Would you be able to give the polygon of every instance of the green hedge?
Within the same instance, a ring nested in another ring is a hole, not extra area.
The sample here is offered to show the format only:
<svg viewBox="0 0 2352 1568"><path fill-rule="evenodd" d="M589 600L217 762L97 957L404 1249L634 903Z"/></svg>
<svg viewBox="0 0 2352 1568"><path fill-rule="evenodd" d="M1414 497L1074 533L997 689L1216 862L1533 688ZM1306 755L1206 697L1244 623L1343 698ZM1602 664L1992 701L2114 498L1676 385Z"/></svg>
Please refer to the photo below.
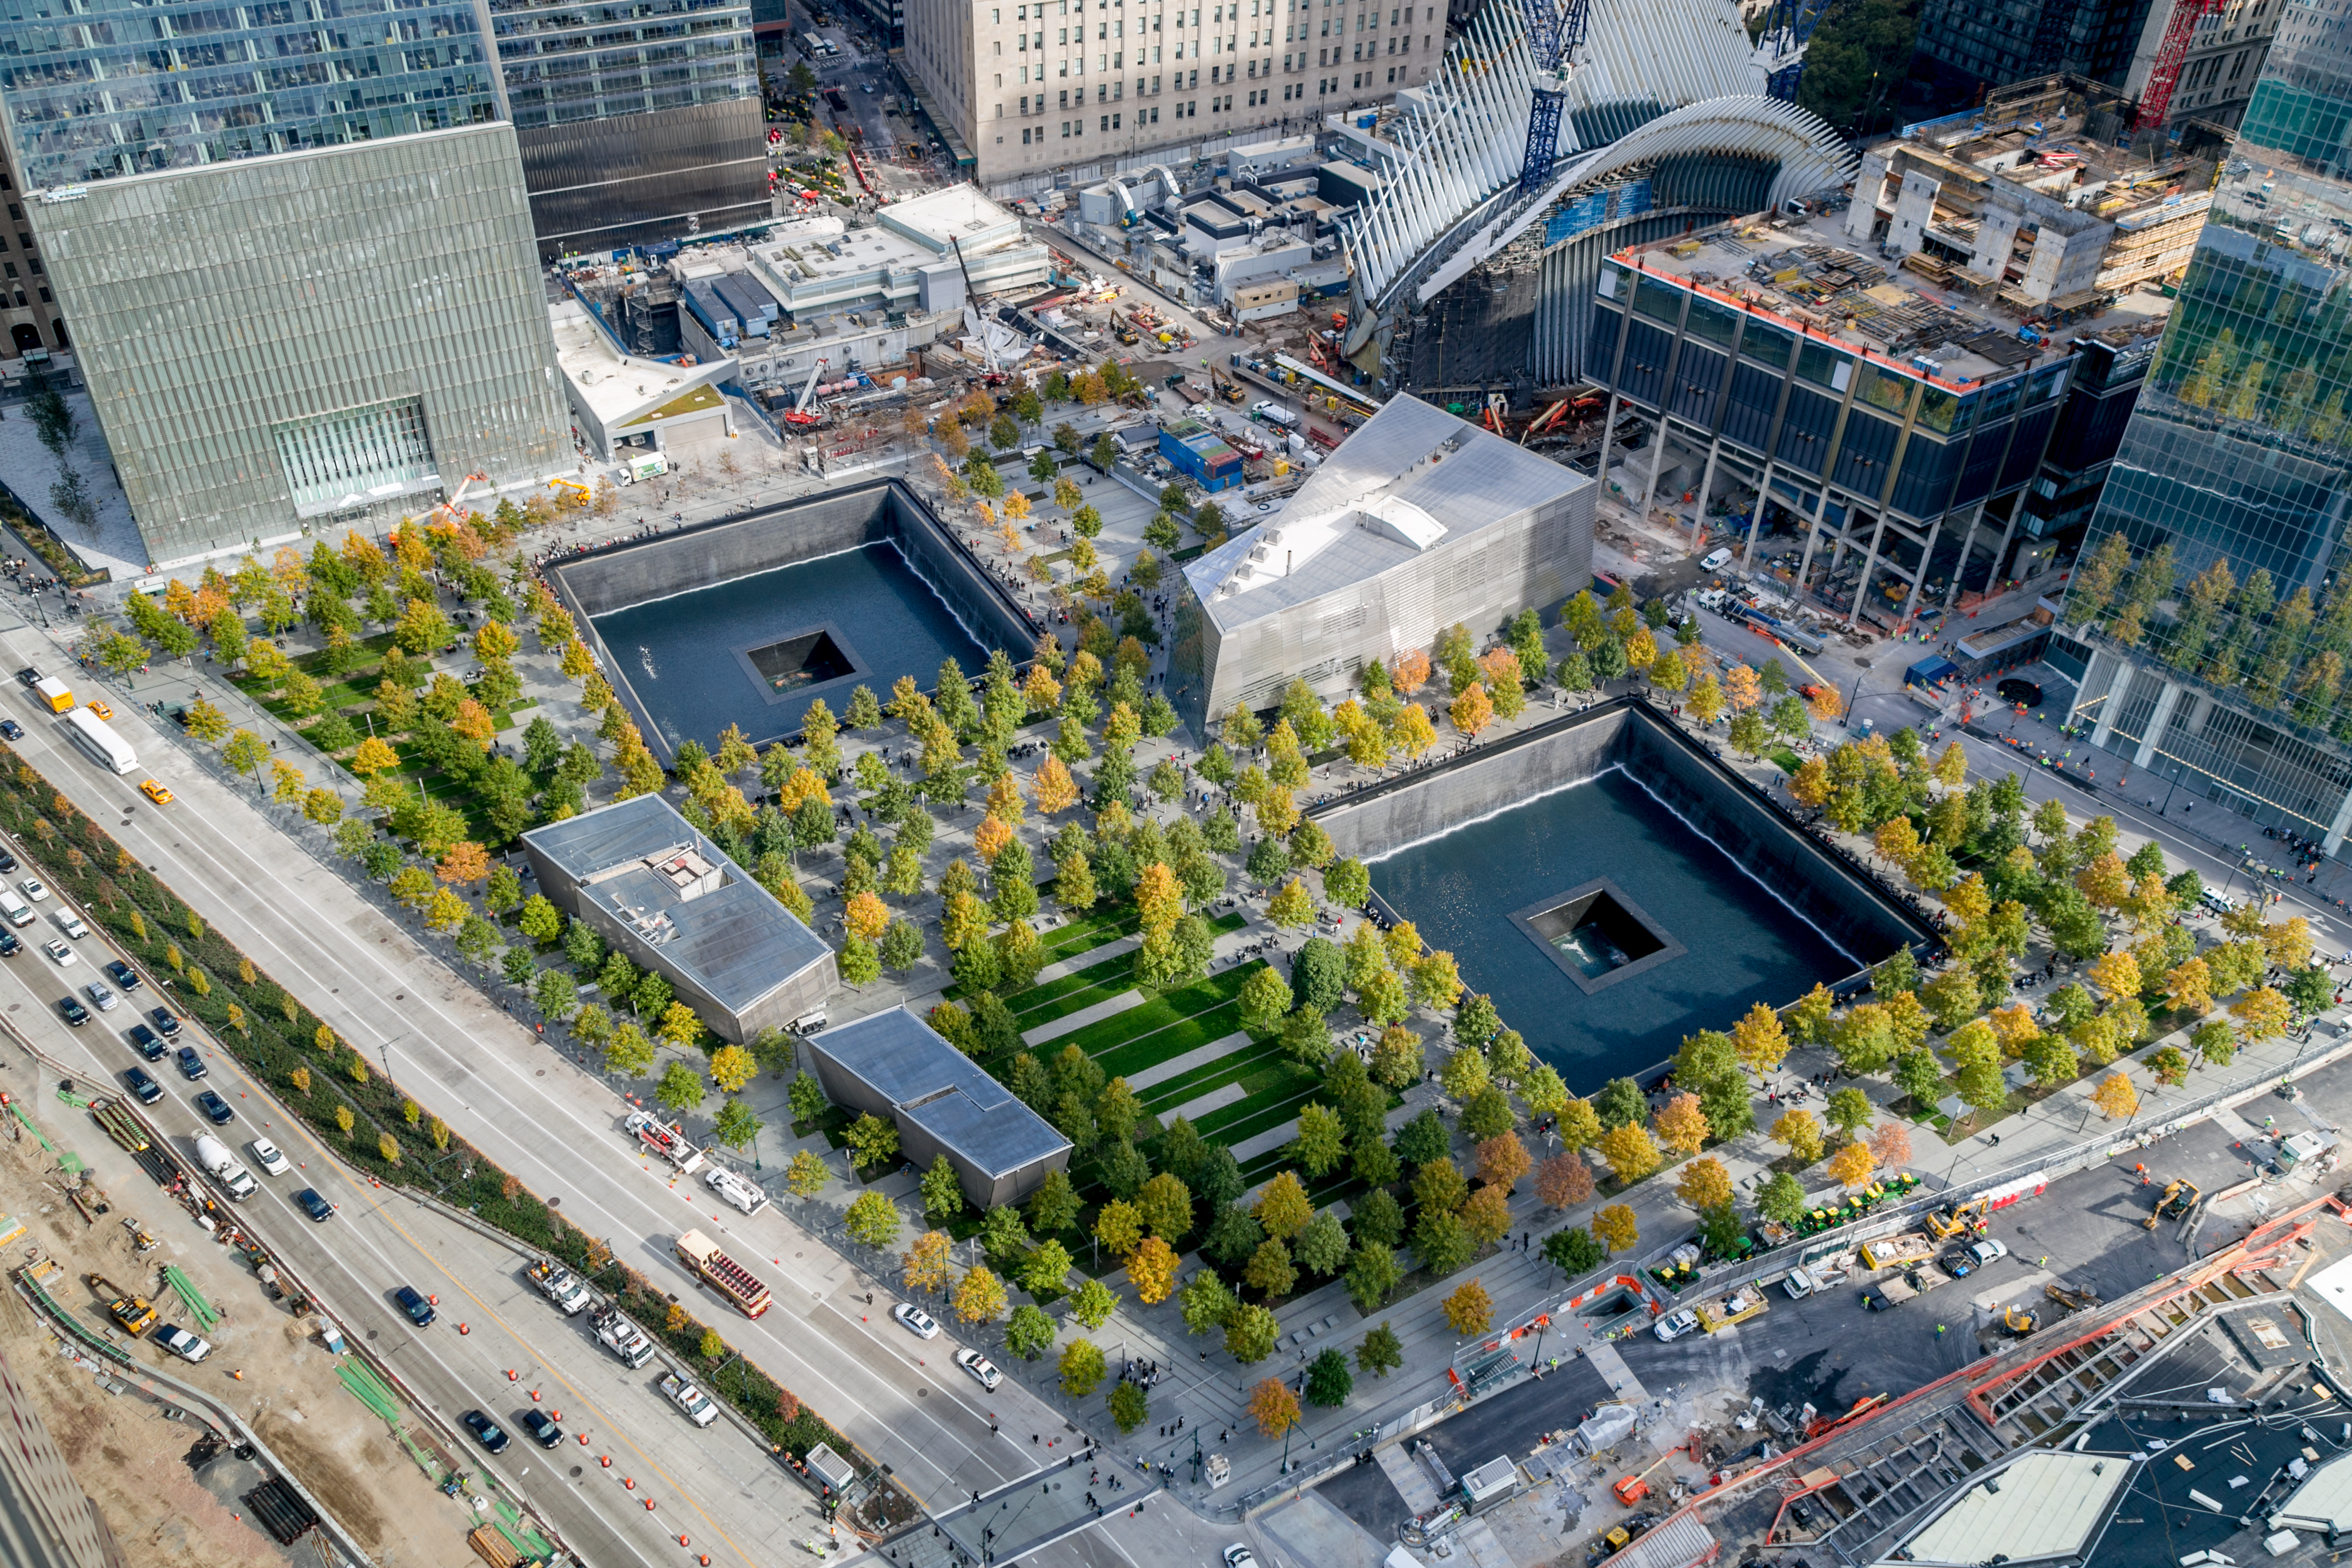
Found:
<svg viewBox="0 0 2352 1568"><path fill-rule="evenodd" d="M601 1243L563 1220L513 1177L453 1134L339 1036L326 1050L315 1044L322 1022L221 935L11 750L0 744L0 823L41 862L40 870L160 981L171 976L171 1002L192 1016L350 1165L387 1184L415 1187L468 1210L536 1250L556 1257L609 1290L646 1331L690 1365L699 1359L706 1326L682 1311L678 1328L670 1328L671 1300L653 1281L614 1262ZM846 1438L805 1407L784 1418L785 1390L747 1362L744 1376L730 1368L720 1392L780 1450L798 1459L820 1442L850 1452ZM311 1087L306 1094L293 1085L297 1068L309 1068ZM344 1135L335 1114L340 1107L352 1111L353 1129ZM387 1161L378 1145L390 1139L396 1156Z"/></svg>

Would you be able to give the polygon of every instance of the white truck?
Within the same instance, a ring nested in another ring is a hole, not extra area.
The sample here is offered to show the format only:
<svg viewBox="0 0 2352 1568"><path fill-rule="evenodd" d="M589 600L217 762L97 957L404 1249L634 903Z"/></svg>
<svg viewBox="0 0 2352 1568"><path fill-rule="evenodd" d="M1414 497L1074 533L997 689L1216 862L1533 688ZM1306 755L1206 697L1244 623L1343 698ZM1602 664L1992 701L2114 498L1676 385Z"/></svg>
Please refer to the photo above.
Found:
<svg viewBox="0 0 2352 1568"><path fill-rule="evenodd" d="M1269 400L1261 400L1251 408L1252 416L1259 421L1276 426L1286 430L1296 430L1302 423L1300 416L1291 410Z"/></svg>
<svg viewBox="0 0 2352 1568"><path fill-rule="evenodd" d="M682 1410L698 1427L707 1427L717 1419L719 1412L714 1403L696 1386L677 1373L665 1373L660 1383L661 1392Z"/></svg>
<svg viewBox="0 0 2352 1568"><path fill-rule="evenodd" d="M665 454L657 451L636 451L625 454L619 462L618 481L625 486L662 477L669 471L669 462Z"/></svg>
<svg viewBox="0 0 2352 1568"><path fill-rule="evenodd" d="M635 1138L644 1151L660 1158L682 1173L689 1173L703 1164L705 1156L686 1138L681 1124L665 1122L649 1111L639 1110L631 1112L625 1121L625 1129Z"/></svg>
<svg viewBox="0 0 2352 1568"><path fill-rule="evenodd" d="M761 1187L732 1171L714 1165L705 1171L704 1181L713 1193L747 1215L758 1213L768 1205L767 1195Z"/></svg>
<svg viewBox="0 0 2352 1568"><path fill-rule="evenodd" d="M592 1320L592 1325L599 1341L631 1368L640 1368L652 1360L656 1352L648 1336L615 1306L598 1313Z"/></svg>
<svg viewBox="0 0 2352 1568"><path fill-rule="evenodd" d="M194 1143L194 1151L199 1165L224 1184L233 1199L241 1200L252 1194L258 1187L249 1172L237 1163L226 1146L208 1135L199 1135Z"/></svg>
<svg viewBox="0 0 2352 1568"><path fill-rule="evenodd" d="M591 1304L591 1294L578 1278L567 1268L551 1259L545 1259L530 1267L529 1273L536 1287L568 1316L575 1316Z"/></svg>

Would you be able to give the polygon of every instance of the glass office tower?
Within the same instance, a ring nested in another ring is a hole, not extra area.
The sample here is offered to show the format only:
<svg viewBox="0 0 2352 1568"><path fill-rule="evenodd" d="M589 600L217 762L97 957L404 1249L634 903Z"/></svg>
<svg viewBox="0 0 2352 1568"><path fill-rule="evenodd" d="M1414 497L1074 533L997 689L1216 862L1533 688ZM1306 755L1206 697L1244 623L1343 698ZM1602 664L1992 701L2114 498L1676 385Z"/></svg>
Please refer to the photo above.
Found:
<svg viewBox="0 0 2352 1568"><path fill-rule="evenodd" d="M2071 581L2063 618L2086 666L2072 716L2095 744L2125 759L2131 795L2152 795L2166 810L2205 799L2338 850L2352 822L2352 542L2346 525L2352 504L2352 300L2347 300L2347 247L2352 247L2352 13L2333 0L2297 0L2287 11L2216 187L2212 208Z"/></svg>
<svg viewBox="0 0 2352 1568"><path fill-rule="evenodd" d="M522 153L542 258L738 227L771 216L763 116L749 0L640 0L585 5L568 0L488 0L494 39Z"/></svg>
<svg viewBox="0 0 2352 1568"><path fill-rule="evenodd" d="M433 0L414 6L383 0L271 0L253 5L121 0L6 0L0 6L0 82L16 167L26 188L56 186L478 123L505 117L495 57L473 0Z"/></svg>

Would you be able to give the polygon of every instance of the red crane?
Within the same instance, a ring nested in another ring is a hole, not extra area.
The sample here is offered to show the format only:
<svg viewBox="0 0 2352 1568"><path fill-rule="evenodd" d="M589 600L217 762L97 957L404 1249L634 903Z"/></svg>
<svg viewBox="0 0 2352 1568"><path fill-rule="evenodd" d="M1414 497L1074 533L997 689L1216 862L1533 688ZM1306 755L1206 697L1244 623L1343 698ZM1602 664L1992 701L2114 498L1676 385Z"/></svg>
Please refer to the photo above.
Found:
<svg viewBox="0 0 2352 1568"><path fill-rule="evenodd" d="M2134 132L2159 128L2165 123L2192 36L2200 21L2221 13L2226 0L2176 0L2163 39L2149 75L2133 125Z"/></svg>

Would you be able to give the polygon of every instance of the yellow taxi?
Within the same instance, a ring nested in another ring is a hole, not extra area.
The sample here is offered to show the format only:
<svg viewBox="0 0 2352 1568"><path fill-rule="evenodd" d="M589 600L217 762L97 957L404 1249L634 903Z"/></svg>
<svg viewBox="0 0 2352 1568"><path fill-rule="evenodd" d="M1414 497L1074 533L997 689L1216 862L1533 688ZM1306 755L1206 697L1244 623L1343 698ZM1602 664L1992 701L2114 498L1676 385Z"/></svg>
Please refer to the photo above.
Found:
<svg viewBox="0 0 2352 1568"><path fill-rule="evenodd" d="M174 798L172 792L154 779L144 780L138 787L141 793L156 805L169 804Z"/></svg>
<svg viewBox="0 0 2352 1568"><path fill-rule="evenodd" d="M86 706L95 716L103 721L110 721L113 716L110 707L102 700L93 699L87 701Z"/></svg>

